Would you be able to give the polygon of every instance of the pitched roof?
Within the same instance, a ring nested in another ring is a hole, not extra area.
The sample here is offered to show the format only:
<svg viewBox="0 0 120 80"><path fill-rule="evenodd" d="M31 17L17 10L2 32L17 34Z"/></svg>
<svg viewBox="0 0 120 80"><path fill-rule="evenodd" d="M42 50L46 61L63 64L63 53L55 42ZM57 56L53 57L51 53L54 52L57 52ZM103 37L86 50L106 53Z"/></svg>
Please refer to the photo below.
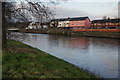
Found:
<svg viewBox="0 0 120 80"><path fill-rule="evenodd" d="M113 23L117 23L120 22L120 19L106 19L104 20L93 20L92 23L111 23L109 22Z"/></svg>
<svg viewBox="0 0 120 80"><path fill-rule="evenodd" d="M64 18L56 19L50 20L53 21L79 21L80 19L80 21L84 20L88 18L89 19L88 17L76 17L72 18L68 17L69 18Z"/></svg>
<svg viewBox="0 0 120 80"><path fill-rule="evenodd" d="M89 17L77 17L75 18L71 18L70 21L74 21L83 20L87 19Z"/></svg>

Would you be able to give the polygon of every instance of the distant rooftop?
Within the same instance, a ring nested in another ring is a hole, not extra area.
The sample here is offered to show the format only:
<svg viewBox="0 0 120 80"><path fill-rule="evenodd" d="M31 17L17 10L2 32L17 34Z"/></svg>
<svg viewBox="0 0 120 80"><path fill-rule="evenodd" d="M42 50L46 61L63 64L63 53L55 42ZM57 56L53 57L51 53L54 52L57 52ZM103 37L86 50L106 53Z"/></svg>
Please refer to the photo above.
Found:
<svg viewBox="0 0 120 80"><path fill-rule="evenodd" d="M106 22L110 23L108 22L116 23L120 22L120 19L106 19L102 20L93 20L92 23L108 23Z"/></svg>
<svg viewBox="0 0 120 80"><path fill-rule="evenodd" d="M81 21L86 19L90 17L76 17L72 18L68 17L69 18L62 18L56 19L52 19L52 21L76 21L81 20Z"/></svg>

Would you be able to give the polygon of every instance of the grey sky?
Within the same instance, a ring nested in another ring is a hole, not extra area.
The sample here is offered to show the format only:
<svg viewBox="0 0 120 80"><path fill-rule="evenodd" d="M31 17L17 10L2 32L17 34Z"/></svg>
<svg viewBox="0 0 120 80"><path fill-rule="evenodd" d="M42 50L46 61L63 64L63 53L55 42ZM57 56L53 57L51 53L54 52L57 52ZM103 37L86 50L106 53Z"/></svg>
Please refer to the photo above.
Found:
<svg viewBox="0 0 120 80"><path fill-rule="evenodd" d="M69 17L78 17L87 16L91 18L89 19L100 19L104 17L102 16L107 16L111 18L119 17L118 16L118 1L120 0L69 0L65 3L60 3L60 4L56 6L56 10L55 11L57 15L56 14L56 18ZM37 1L42 1L46 2L49 0L36 0ZM31 1L35 1L35 0L31 0ZM51 7L51 8L55 9L52 7ZM21 0L17 0L19 1Z"/></svg>
<svg viewBox="0 0 120 80"><path fill-rule="evenodd" d="M55 17L59 18L57 17L72 17L76 16L74 17L79 16L89 16L91 20L92 19L100 19L104 17L102 16L107 16L113 18L118 17L118 1L116 0L117 1L113 0L113 1L110 0L110 2L86 2L88 1L84 2L78 1L78 3L77 0L76 1L72 1L58 5L56 9L56 13L59 14ZM99 1L101 0L97 0Z"/></svg>

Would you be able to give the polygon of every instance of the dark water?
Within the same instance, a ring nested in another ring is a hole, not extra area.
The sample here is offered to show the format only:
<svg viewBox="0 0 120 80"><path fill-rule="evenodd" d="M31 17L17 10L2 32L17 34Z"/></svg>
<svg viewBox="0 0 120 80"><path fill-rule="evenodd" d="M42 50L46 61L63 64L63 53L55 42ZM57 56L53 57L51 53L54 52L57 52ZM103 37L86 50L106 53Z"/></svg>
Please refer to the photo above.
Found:
<svg viewBox="0 0 120 80"><path fill-rule="evenodd" d="M118 78L118 40L120 39L115 39L99 38L81 37L69 37L59 36L43 34L18 34L20 35L24 35L21 37L24 37L22 41L23 42L27 44L37 48L46 52L50 53L50 54L62 59L71 63L81 68L87 69L88 70L105 78Z"/></svg>

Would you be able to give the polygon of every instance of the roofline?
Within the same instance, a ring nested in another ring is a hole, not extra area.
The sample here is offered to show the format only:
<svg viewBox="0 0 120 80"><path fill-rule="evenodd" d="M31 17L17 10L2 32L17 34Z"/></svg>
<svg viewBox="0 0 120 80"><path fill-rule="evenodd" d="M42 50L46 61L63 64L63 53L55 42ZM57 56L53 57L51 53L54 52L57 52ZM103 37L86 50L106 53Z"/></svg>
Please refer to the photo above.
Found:
<svg viewBox="0 0 120 80"><path fill-rule="evenodd" d="M89 17L88 16L89 21L91 21Z"/></svg>
<svg viewBox="0 0 120 80"><path fill-rule="evenodd" d="M111 20L118 20L116 19L99 19L97 20L91 20L94 21L100 21ZM118 19L119 21L119 18Z"/></svg>
<svg viewBox="0 0 120 80"><path fill-rule="evenodd" d="M78 18L88 18L89 20L90 21L91 21L89 17L87 16L83 17L71 17L63 18L51 19L54 20L58 20L62 19L60 20L64 19L62 20L66 19L71 18L69 19Z"/></svg>

